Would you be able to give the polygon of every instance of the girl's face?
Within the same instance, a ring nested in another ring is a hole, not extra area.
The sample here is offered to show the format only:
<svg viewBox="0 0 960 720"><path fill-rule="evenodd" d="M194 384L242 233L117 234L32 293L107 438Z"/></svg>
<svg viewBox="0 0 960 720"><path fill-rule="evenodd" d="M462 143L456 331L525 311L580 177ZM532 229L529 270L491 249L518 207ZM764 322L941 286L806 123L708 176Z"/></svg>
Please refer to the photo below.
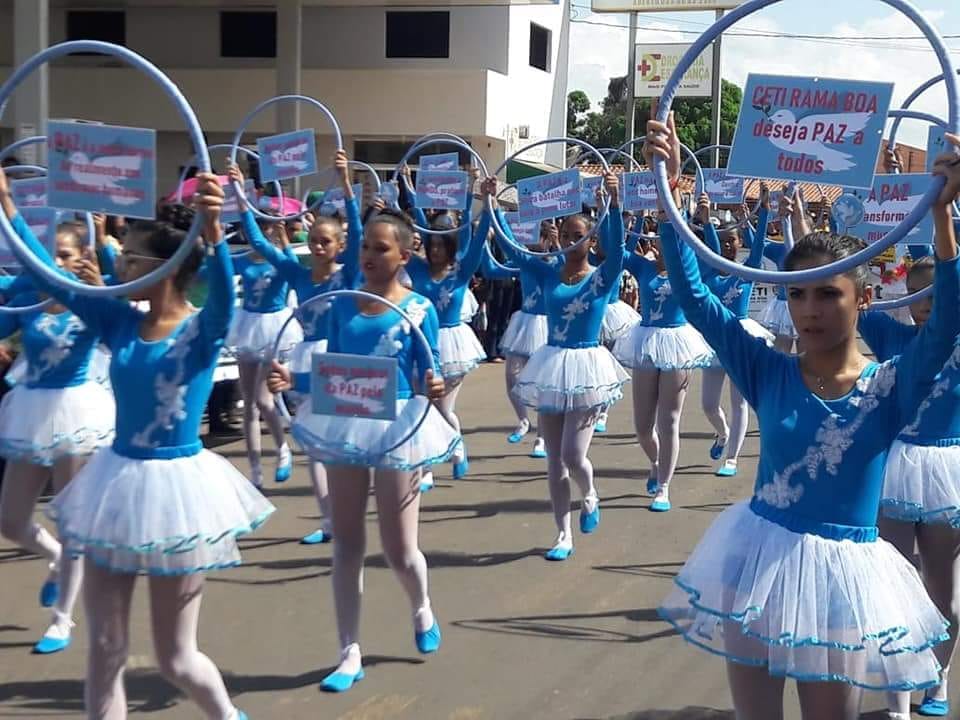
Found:
<svg viewBox="0 0 960 720"><path fill-rule="evenodd" d="M928 320L933 308L933 298L930 296L909 305L909 308L911 316L914 322L918 327L922 327ZM908 293L911 294L929 286L933 281L933 274L932 270L916 270L909 274L906 282Z"/></svg>
<svg viewBox="0 0 960 720"><path fill-rule="evenodd" d="M309 233L308 246L314 262L333 262L344 247L339 234L335 232L336 228L330 222L321 222L314 225Z"/></svg>
<svg viewBox="0 0 960 720"><path fill-rule="evenodd" d="M428 259L431 265L436 268L448 266L451 262L443 236L435 235L428 244Z"/></svg>
<svg viewBox="0 0 960 720"><path fill-rule="evenodd" d="M156 269L163 261L154 254L148 247L145 233L132 231L127 233L123 248L116 262L117 273L121 281L126 283L137 279ZM137 301L149 299L150 295L149 289L129 295L130 300Z"/></svg>
<svg viewBox="0 0 960 720"><path fill-rule="evenodd" d="M859 312L868 308L872 298L872 288L868 287L859 292L855 283L849 276L840 274L811 283L788 286L787 294L789 311L804 351L813 353L830 351L845 343L855 334ZM826 256L801 260L794 269L801 270L823 266L831 261Z"/></svg>
<svg viewBox="0 0 960 720"><path fill-rule="evenodd" d="M720 241L722 256L728 260L735 261L738 253L741 247L739 233L731 231L721 235Z"/></svg>
<svg viewBox="0 0 960 720"><path fill-rule="evenodd" d="M79 270L80 261L84 258L77 236L71 232L62 232L57 234L55 260L57 266L69 272L74 273Z"/></svg>
<svg viewBox="0 0 960 720"><path fill-rule="evenodd" d="M573 217L564 222L560 229L559 239L561 248L564 249L573 246L590 233L590 229L581 217ZM592 238L575 249L568 252L567 257L572 260L581 260L587 256L593 244Z"/></svg>
<svg viewBox="0 0 960 720"><path fill-rule="evenodd" d="M408 262L410 255L410 251L401 247L396 230L389 224L385 222L374 222L368 226L365 232L361 249L361 266L367 281L376 284L383 284L395 278L401 269Z"/></svg>

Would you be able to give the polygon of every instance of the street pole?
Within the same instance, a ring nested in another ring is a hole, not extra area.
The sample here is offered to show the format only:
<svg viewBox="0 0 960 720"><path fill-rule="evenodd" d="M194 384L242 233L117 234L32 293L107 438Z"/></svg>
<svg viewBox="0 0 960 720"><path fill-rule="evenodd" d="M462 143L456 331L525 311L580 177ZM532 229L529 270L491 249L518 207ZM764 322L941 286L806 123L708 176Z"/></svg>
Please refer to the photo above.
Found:
<svg viewBox="0 0 960 720"><path fill-rule="evenodd" d="M718 35L713 44L712 106L712 135L711 144L719 145L721 141L721 92L722 88L721 79L721 36ZM713 168L720 168L720 148L715 148L713 152ZM719 21L726 12L722 9L716 9L716 20Z"/></svg>
<svg viewBox="0 0 960 720"><path fill-rule="evenodd" d="M632 11L630 18L628 48L629 63L627 76L628 90L625 123L625 132L627 141L633 141L635 137L635 127L636 89L636 69L637 65L636 48L636 42L638 18L638 13Z"/></svg>

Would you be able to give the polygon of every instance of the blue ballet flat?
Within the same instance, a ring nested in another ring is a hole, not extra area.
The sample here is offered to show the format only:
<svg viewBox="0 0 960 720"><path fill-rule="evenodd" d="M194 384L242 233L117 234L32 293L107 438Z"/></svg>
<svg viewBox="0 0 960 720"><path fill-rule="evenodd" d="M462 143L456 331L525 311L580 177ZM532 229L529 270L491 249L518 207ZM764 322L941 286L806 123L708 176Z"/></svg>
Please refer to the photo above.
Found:
<svg viewBox="0 0 960 720"><path fill-rule="evenodd" d="M538 458L540 459L548 457L545 449L536 447L531 451L530 456L532 458Z"/></svg>
<svg viewBox="0 0 960 720"><path fill-rule="evenodd" d="M606 421L599 420L595 425L594 429L596 433L605 433L607 429Z"/></svg>
<svg viewBox="0 0 960 720"><path fill-rule="evenodd" d="M47 580L41 588L39 596L40 605L46 609L55 605L59 597L59 587L58 582L51 580Z"/></svg>
<svg viewBox="0 0 960 720"><path fill-rule="evenodd" d="M659 485L658 479L654 476L650 476L647 481L646 488L648 495L655 495L658 489Z"/></svg>
<svg viewBox="0 0 960 720"><path fill-rule="evenodd" d="M424 494L434 489L435 485L434 483L425 482L421 481L419 488L420 494Z"/></svg>
<svg viewBox="0 0 960 720"><path fill-rule="evenodd" d="M323 531L322 529L319 529L305 536L301 539L300 544L309 545L324 544L330 542L332 539L332 535Z"/></svg>
<svg viewBox="0 0 960 720"><path fill-rule="evenodd" d="M249 720L248 716L245 712L238 710L237 720Z"/></svg>
<svg viewBox="0 0 960 720"><path fill-rule="evenodd" d="M519 433L515 431L509 435L507 439L509 444L516 444L522 441L526 434L527 433Z"/></svg>
<svg viewBox="0 0 960 720"><path fill-rule="evenodd" d="M661 513L670 511L672 507L670 501L665 501L655 500L649 507L650 511L655 512L659 512Z"/></svg>
<svg viewBox="0 0 960 720"><path fill-rule="evenodd" d="M336 672L332 673L323 679L319 685L322 691L334 693L341 693L350 690L355 683L364 679L366 675L362 667L357 673L352 675L347 673Z"/></svg>
<svg viewBox="0 0 960 720"><path fill-rule="evenodd" d="M44 636L35 644L32 650L33 654L40 654L44 655L57 653L66 649L70 646L71 642L70 637L63 639Z"/></svg>
<svg viewBox="0 0 960 720"><path fill-rule="evenodd" d="M459 480L465 477L469 470L469 461L466 456L460 461L453 464L453 479Z"/></svg>
<svg viewBox="0 0 960 720"><path fill-rule="evenodd" d="M574 554L574 549L572 546L567 548L556 546L545 553L545 559L549 561L555 561L557 562L564 561Z"/></svg>
<svg viewBox="0 0 960 720"><path fill-rule="evenodd" d="M596 531L600 523L600 507L598 503L593 512L587 513L582 510L579 518L581 534L590 534Z"/></svg>
<svg viewBox="0 0 960 720"><path fill-rule="evenodd" d="M721 439L717 436L714 441L709 453L711 459L715 461L720 459L725 451L726 439L721 442Z"/></svg>
<svg viewBox="0 0 960 720"><path fill-rule="evenodd" d="M730 465L724 464L718 468L715 472L715 476L720 477L733 477L737 475L738 469L736 465Z"/></svg>
<svg viewBox="0 0 960 720"><path fill-rule="evenodd" d="M922 716L945 717L949 715L950 711L950 705L949 700L937 700L925 696L917 713Z"/></svg>
<svg viewBox="0 0 960 720"><path fill-rule="evenodd" d="M284 483L290 479L292 472L292 463L289 464L281 465L276 468L275 475L275 483Z"/></svg>
<svg viewBox="0 0 960 720"><path fill-rule="evenodd" d="M415 643L418 650L421 654L429 654L437 652L441 645L442 639L441 632L438 624L435 618L433 625L427 631L421 632L415 632Z"/></svg>

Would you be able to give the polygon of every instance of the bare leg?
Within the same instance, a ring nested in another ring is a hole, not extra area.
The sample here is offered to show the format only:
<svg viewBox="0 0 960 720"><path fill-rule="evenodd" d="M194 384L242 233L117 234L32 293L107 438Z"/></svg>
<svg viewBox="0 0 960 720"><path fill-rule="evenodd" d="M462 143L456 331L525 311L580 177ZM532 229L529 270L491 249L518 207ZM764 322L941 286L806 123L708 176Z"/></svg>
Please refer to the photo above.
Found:
<svg viewBox="0 0 960 720"><path fill-rule="evenodd" d="M181 690L196 703L210 720L227 720L233 717L236 711L229 697L219 670L209 658L197 649L197 634L204 579L202 573L175 577L149 577L153 639L160 671L166 679Z"/></svg>
<svg viewBox="0 0 960 720"><path fill-rule="evenodd" d="M87 560L85 566L84 596L89 638L87 673L84 693L88 720L123 720L128 716L123 676L128 654L129 638L129 614L136 575L112 573Z"/></svg>

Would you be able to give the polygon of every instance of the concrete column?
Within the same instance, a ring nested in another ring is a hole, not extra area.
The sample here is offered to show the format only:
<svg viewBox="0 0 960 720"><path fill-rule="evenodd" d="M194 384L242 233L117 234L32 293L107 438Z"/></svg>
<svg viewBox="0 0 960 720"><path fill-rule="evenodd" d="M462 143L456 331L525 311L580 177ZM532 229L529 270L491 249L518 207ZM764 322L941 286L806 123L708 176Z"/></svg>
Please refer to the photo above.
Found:
<svg viewBox="0 0 960 720"><path fill-rule="evenodd" d="M301 94L302 34L302 0L277 0L277 35L276 86L278 95ZM292 102L285 102L276 104L276 128L278 133L299 129L302 103ZM294 190L299 196L300 190L300 179L295 179Z"/></svg>
<svg viewBox="0 0 960 720"><path fill-rule="evenodd" d="M49 110L48 65L43 65L32 73L18 88L11 99L12 107L7 111L13 117L15 140L34 135L45 134ZM14 65L19 66L35 54L48 46L49 10L49 0L14 0ZM24 162L45 162L45 147L30 145L19 152L19 159Z"/></svg>
<svg viewBox="0 0 960 720"><path fill-rule="evenodd" d="M569 0L560 0L558 12L562 14L559 35L557 39L557 53L553 68L554 83L549 122L549 137L562 137L566 135L566 118L568 83L568 72L570 41L570 13ZM567 160L566 155L566 149L562 143L553 143L546 146L545 155L545 162L556 167L565 168Z"/></svg>

